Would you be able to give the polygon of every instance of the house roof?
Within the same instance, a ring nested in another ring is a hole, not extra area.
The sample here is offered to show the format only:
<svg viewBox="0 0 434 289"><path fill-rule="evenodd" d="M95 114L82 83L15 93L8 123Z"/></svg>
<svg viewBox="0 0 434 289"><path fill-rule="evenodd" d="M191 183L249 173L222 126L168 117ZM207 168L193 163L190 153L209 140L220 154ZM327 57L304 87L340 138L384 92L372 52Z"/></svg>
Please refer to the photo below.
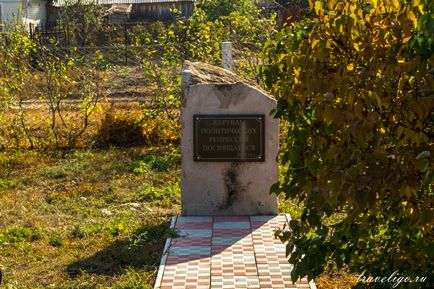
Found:
<svg viewBox="0 0 434 289"><path fill-rule="evenodd" d="M81 3L89 3L89 4L93 3L102 5L123 4L134 4L155 3L165 3L186 2L194 2L194 0L81 0ZM65 6L67 3L74 3L78 1L79 0L53 0L52 5L56 7L61 7Z"/></svg>

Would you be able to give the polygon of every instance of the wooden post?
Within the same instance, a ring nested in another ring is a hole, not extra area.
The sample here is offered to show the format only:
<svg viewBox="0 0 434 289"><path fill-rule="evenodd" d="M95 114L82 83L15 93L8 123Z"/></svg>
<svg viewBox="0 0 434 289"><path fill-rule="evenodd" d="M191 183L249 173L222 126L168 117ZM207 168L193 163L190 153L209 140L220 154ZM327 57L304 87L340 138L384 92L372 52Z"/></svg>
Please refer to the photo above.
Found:
<svg viewBox="0 0 434 289"><path fill-rule="evenodd" d="M233 67L232 54L232 43L230 42L222 42L222 67L225 69L232 71Z"/></svg>

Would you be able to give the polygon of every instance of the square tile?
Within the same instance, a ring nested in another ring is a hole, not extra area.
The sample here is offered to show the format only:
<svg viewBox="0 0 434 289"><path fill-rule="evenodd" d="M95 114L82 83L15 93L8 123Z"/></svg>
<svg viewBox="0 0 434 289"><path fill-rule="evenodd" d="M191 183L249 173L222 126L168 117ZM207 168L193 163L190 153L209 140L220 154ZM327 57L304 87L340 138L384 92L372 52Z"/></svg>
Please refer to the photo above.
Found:
<svg viewBox="0 0 434 289"><path fill-rule="evenodd" d="M179 216L178 218L177 216L176 224L188 222L193 222L206 223L213 222L213 217L209 216Z"/></svg>
<svg viewBox="0 0 434 289"><path fill-rule="evenodd" d="M212 235L212 229L182 229L177 231L180 237L211 237Z"/></svg>
<svg viewBox="0 0 434 289"><path fill-rule="evenodd" d="M209 255L169 255L167 258L166 265L184 264L192 261L199 260L206 261L206 259L209 263L210 257Z"/></svg>
<svg viewBox="0 0 434 289"><path fill-rule="evenodd" d="M239 236L219 237L213 237L212 240L212 245L226 245L243 244L247 243L249 244L253 244L253 241L250 235L246 236Z"/></svg>
<svg viewBox="0 0 434 289"><path fill-rule="evenodd" d="M216 237L245 237L250 235L251 234L251 230L249 229L213 229L213 238Z"/></svg>
<svg viewBox="0 0 434 289"><path fill-rule="evenodd" d="M250 220L249 216L215 216L214 219L214 223L223 222L249 222Z"/></svg>
<svg viewBox="0 0 434 289"><path fill-rule="evenodd" d="M257 264L258 272L260 276L291 276L291 272L293 267L293 265L288 263L269 263L267 264Z"/></svg>
<svg viewBox="0 0 434 289"><path fill-rule="evenodd" d="M261 289L263 288L268 289L297 289L296 284L293 284L290 277L286 276L259 276L259 278Z"/></svg>
<svg viewBox="0 0 434 289"><path fill-rule="evenodd" d="M172 239L171 244L171 246L207 246L211 247L211 242L212 244L211 237L182 237L180 238L176 238Z"/></svg>
<svg viewBox="0 0 434 289"><path fill-rule="evenodd" d="M236 276L228 274L229 275L217 275L211 276L211 289L235 289L240 288L259 289L260 287L258 276Z"/></svg>
<svg viewBox="0 0 434 289"><path fill-rule="evenodd" d="M177 230L184 229L212 229L213 223L211 222L183 222L181 223L177 223L175 229L179 229Z"/></svg>
<svg viewBox="0 0 434 289"><path fill-rule="evenodd" d="M250 222L215 222L213 228L216 229L250 229Z"/></svg>
<svg viewBox="0 0 434 289"><path fill-rule="evenodd" d="M211 247L207 246L190 246L182 247L174 246L169 249L169 255L174 256L194 255L210 255L211 253Z"/></svg>
<svg viewBox="0 0 434 289"><path fill-rule="evenodd" d="M239 275L244 276L257 276L258 274L257 268L256 264L252 263L248 264L240 263L235 263L223 264L216 262L215 262L211 264L211 274L214 275L229 275L231 274L237 276Z"/></svg>

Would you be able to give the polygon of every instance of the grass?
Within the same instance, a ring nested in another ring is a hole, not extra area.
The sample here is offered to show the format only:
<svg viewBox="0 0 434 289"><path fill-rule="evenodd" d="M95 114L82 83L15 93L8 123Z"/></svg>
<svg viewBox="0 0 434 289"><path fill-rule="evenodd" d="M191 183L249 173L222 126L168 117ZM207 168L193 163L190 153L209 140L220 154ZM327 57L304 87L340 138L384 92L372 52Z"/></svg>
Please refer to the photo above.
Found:
<svg viewBox="0 0 434 289"><path fill-rule="evenodd" d="M179 212L179 159L177 151L170 147L159 148L141 148L71 151L57 151L46 153L32 151L0 152L0 263L6 288L152 288L162 251L165 238L173 233L167 228L171 217ZM141 165L141 170L131 169L141 162L151 165Z"/></svg>

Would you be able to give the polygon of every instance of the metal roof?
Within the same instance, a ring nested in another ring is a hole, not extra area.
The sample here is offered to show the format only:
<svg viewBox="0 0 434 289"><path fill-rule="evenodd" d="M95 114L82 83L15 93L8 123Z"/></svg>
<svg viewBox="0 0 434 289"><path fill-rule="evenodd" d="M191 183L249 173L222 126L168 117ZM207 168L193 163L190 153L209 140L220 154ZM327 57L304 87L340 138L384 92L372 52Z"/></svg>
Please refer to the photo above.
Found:
<svg viewBox="0 0 434 289"><path fill-rule="evenodd" d="M187 2L194 2L194 0L81 0L81 3L88 4L98 4L102 5L121 4L138 4L157 3L166 3ZM53 6L58 7L62 7L68 4L72 4L77 2L80 0L53 0Z"/></svg>

